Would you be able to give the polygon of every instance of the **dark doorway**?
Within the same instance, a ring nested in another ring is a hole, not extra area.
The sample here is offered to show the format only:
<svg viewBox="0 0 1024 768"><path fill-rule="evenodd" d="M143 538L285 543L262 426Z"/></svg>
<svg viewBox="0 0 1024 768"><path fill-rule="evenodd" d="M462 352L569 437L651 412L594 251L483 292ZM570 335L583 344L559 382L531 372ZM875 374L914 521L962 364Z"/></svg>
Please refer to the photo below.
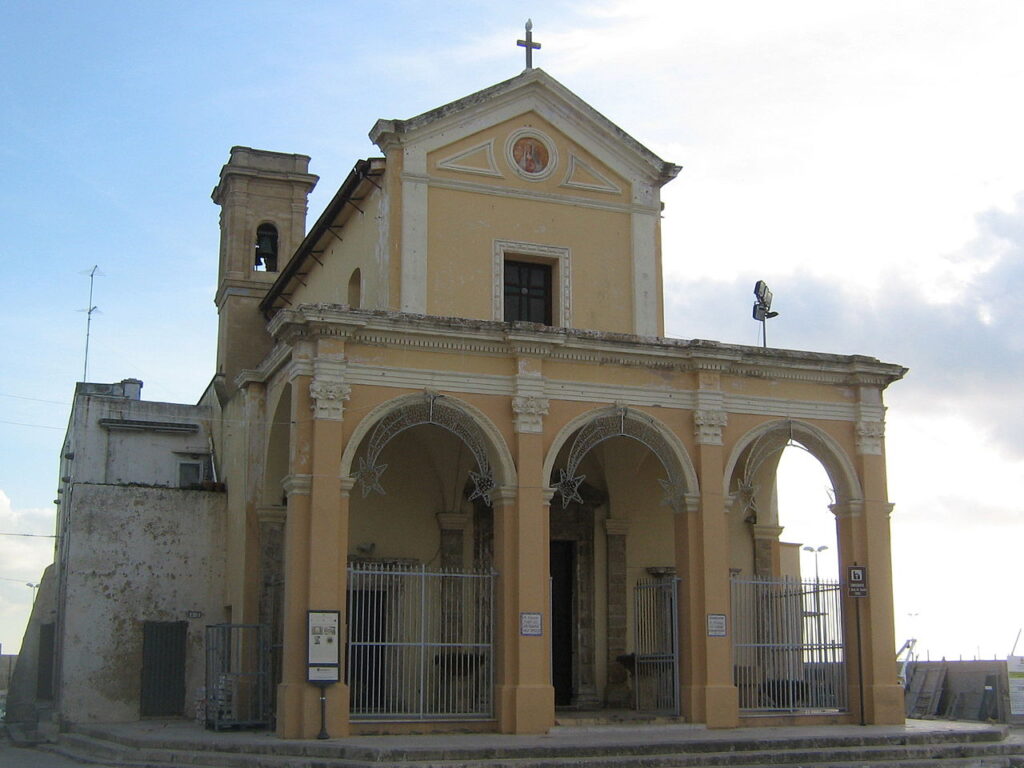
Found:
<svg viewBox="0 0 1024 768"><path fill-rule="evenodd" d="M148 621L143 623L143 650L142 659L140 715L145 716L171 716L184 714L185 688L185 663L188 622L160 622Z"/></svg>
<svg viewBox="0 0 1024 768"><path fill-rule="evenodd" d="M382 644L393 639L388 636L388 615L387 592L383 590L363 589L350 589L348 600L348 620L350 644L347 677L350 688L350 706L352 711L362 713L388 710L389 704L385 670L387 649Z"/></svg>
<svg viewBox="0 0 1024 768"><path fill-rule="evenodd" d="M573 703L573 642L575 626L574 605L575 559L576 541L552 540L550 546L552 667L552 680L554 685L556 706L566 706Z"/></svg>

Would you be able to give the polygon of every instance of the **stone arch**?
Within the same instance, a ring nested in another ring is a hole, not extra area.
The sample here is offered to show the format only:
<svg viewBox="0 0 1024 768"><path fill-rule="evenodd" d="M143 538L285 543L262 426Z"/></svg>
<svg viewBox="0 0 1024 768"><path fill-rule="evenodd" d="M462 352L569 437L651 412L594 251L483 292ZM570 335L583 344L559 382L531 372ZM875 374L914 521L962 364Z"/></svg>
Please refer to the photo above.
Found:
<svg viewBox="0 0 1024 768"><path fill-rule="evenodd" d="M545 460L543 478L550 478L554 470L558 454L575 433L567 467L559 468L560 478L554 489L562 498L563 505L578 497L577 489L582 478L574 475L579 463L591 448L612 437L623 436L636 440L649 448L662 465L667 477L659 481L665 492L663 502L677 512L684 511L685 497L699 493L697 476L683 444L675 434L652 416L636 409L623 406L612 406L589 411L571 420L557 433Z"/></svg>
<svg viewBox="0 0 1024 768"><path fill-rule="evenodd" d="M480 498L490 507L492 491L497 487L515 487L517 483L514 461L501 433L484 413L465 402L447 395L427 391L400 397L377 406L360 421L347 444L341 459L341 477L351 477L365 496L372 492L384 492L379 483L386 466L378 463L379 453L390 440L407 429L424 424L432 424L447 430L465 442L476 458L478 471L470 474L475 486L471 499ZM355 471L352 466L358 451L367 441L367 454L360 457Z"/></svg>
<svg viewBox="0 0 1024 768"><path fill-rule="evenodd" d="M284 478L290 471L291 410L292 406L292 386L289 382L283 386L272 403L268 403L267 411L269 418L264 455L264 486L262 491L263 503L276 505L284 503L282 496L284 490L282 484Z"/></svg>
<svg viewBox="0 0 1024 768"><path fill-rule="evenodd" d="M791 419L779 419L762 424L751 430L737 442L727 462L723 476L723 492L727 498L742 490L740 486L754 477L762 464L768 461L777 461L782 451L791 440L799 443L821 463L828 476L838 502L846 503L859 500L863 497L861 486L853 461L836 440L819 427L802 421Z"/></svg>

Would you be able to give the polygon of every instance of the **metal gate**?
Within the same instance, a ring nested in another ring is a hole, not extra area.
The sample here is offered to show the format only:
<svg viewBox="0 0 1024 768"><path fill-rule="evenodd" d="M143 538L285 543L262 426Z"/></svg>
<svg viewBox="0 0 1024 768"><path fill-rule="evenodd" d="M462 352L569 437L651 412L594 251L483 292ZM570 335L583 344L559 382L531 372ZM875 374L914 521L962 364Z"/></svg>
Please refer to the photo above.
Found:
<svg viewBox="0 0 1024 768"><path fill-rule="evenodd" d="M271 699L269 668L269 628L263 625L220 624L206 626L206 677L205 720L207 727L215 729L238 727L266 727L270 725Z"/></svg>
<svg viewBox="0 0 1024 768"><path fill-rule="evenodd" d="M145 716L177 716L184 714L185 690L185 672L188 622L144 621L141 678L140 715Z"/></svg>
<svg viewBox="0 0 1024 768"><path fill-rule="evenodd" d="M675 715L679 715L678 618L677 599L679 578L668 579L642 579L637 583L634 593L634 707L639 711Z"/></svg>
<svg viewBox="0 0 1024 768"><path fill-rule="evenodd" d="M733 579L732 585L733 647L734 679L739 690L740 710L750 713L805 713L839 712L848 710L846 651L843 640L841 588L839 582L810 580Z"/></svg>
<svg viewBox="0 0 1024 768"><path fill-rule="evenodd" d="M353 721L403 721L492 719L494 670L493 629L494 574L454 571L429 572L424 568L397 564L375 565L361 564L348 567L348 638L346 667L350 693L350 714Z"/></svg>

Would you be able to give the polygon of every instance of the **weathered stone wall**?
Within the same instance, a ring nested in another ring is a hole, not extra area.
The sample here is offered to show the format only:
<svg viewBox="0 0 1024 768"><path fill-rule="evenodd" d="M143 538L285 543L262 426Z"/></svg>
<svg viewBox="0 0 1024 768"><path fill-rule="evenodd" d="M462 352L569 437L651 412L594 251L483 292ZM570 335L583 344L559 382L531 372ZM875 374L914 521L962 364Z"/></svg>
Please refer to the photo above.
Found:
<svg viewBox="0 0 1024 768"><path fill-rule="evenodd" d="M223 526L225 495L213 492L127 486L76 484L68 529L65 610L60 635L62 658L59 674L60 716L66 722L138 720L142 658L143 626L144 621L188 621L186 672L186 707L204 682L204 626L223 621ZM188 612L202 614L190 619Z"/></svg>
<svg viewBox="0 0 1024 768"><path fill-rule="evenodd" d="M44 571L22 641L21 649L11 673L7 697L6 712L6 722L31 725L37 722L39 709L50 704L49 700L42 701L38 700L39 660L39 637L41 625L56 622L57 587L54 568L51 564Z"/></svg>

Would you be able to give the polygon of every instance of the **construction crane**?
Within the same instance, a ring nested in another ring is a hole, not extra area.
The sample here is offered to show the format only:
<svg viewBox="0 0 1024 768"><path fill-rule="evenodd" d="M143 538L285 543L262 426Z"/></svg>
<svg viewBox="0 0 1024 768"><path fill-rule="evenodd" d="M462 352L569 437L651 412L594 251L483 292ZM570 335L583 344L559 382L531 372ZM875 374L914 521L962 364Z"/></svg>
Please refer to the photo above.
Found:
<svg viewBox="0 0 1024 768"><path fill-rule="evenodd" d="M907 639L896 654L896 658L898 666L898 679L905 690L908 682L907 677L907 667L915 658L913 652L917 639L913 638Z"/></svg>

